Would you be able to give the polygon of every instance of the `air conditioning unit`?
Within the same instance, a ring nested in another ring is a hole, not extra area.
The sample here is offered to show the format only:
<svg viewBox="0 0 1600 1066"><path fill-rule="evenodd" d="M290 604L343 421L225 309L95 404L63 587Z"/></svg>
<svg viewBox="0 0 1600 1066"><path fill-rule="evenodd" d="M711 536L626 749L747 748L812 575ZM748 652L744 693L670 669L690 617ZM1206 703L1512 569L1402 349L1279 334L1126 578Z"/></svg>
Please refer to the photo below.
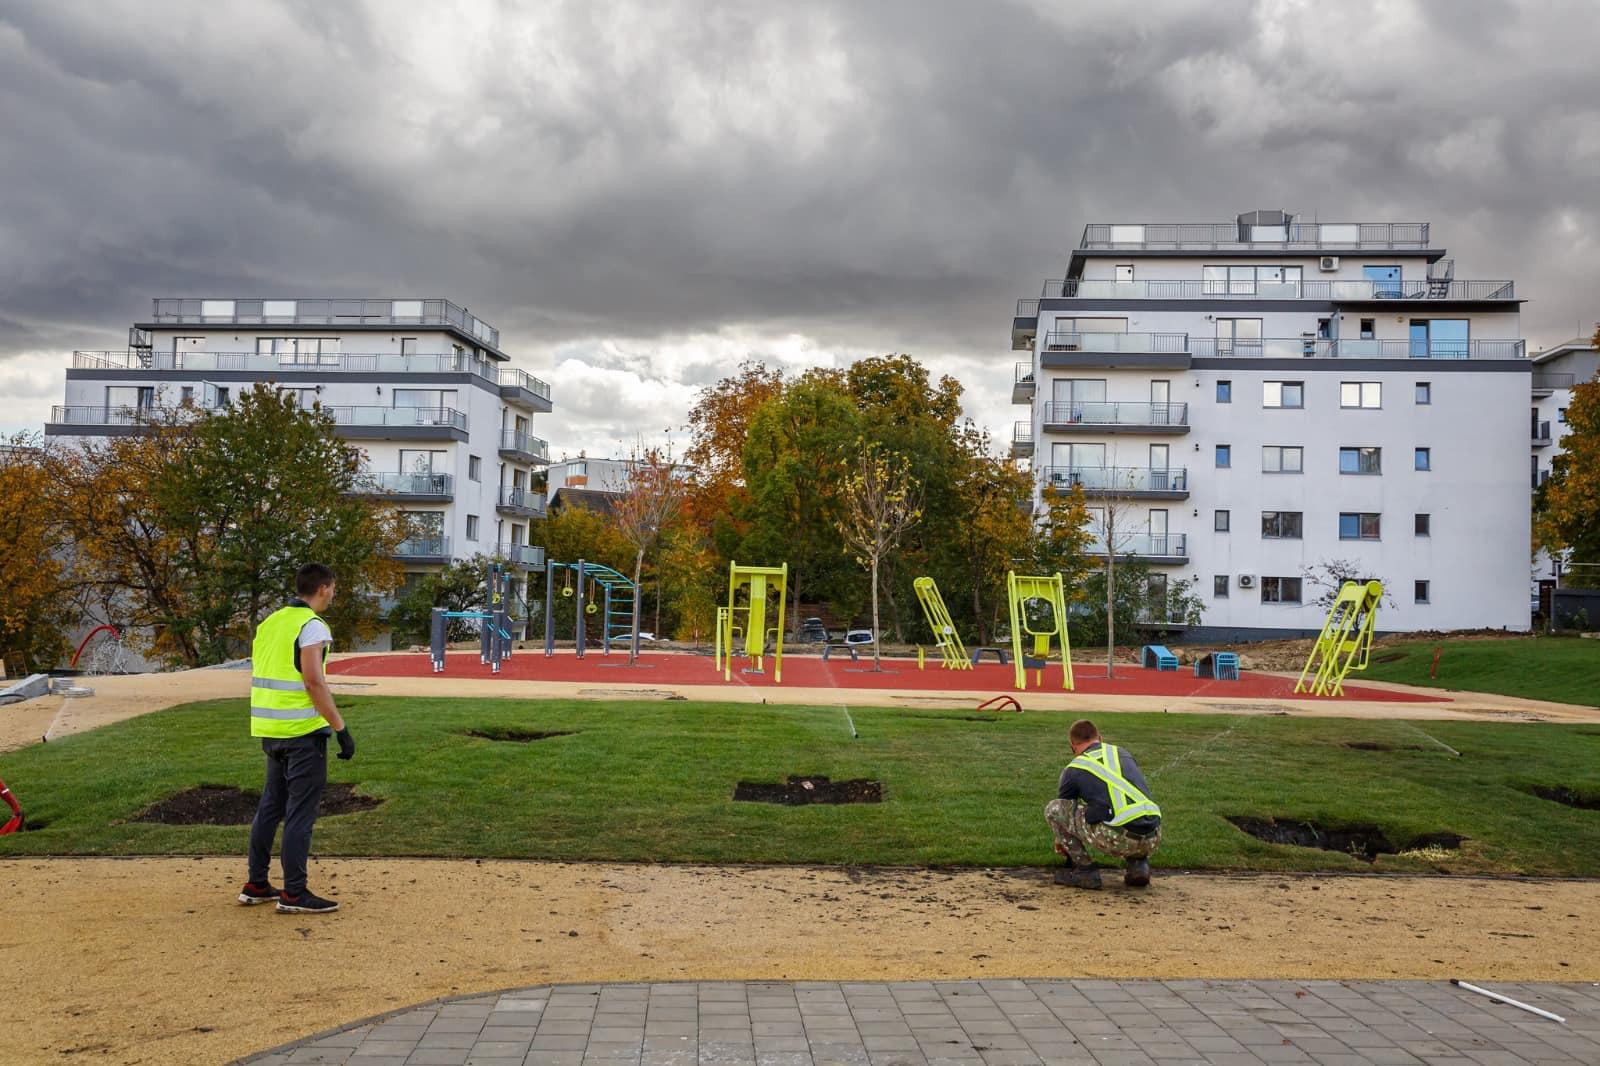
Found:
<svg viewBox="0 0 1600 1066"><path fill-rule="evenodd" d="M1325 272L1329 272L1338 271L1340 264L1340 258L1337 256L1323 256L1319 258L1319 270Z"/></svg>
<svg viewBox="0 0 1600 1066"><path fill-rule="evenodd" d="M1254 577L1251 575L1238 575L1238 586L1242 588L1251 588L1254 584Z"/></svg>

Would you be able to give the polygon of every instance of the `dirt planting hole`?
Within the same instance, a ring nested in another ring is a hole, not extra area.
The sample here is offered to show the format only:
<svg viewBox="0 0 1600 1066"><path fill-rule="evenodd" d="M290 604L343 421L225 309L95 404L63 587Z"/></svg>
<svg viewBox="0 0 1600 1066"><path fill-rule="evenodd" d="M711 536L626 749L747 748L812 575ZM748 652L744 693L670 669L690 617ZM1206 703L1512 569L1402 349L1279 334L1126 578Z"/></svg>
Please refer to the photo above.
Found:
<svg viewBox="0 0 1600 1066"><path fill-rule="evenodd" d="M1348 749L1363 751L1384 752L1407 751L1425 751L1429 749L1421 745L1406 745L1364 741L1355 741L1351 742L1345 742L1342 746Z"/></svg>
<svg viewBox="0 0 1600 1066"><path fill-rule="evenodd" d="M882 787L880 782L864 779L856 779L834 782L825 776L791 776L781 783L737 782L733 795L734 802L761 802L795 806L818 803L827 804L880 803L882 799Z"/></svg>
<svg viewBox="0 0 1600 1066"><path fill-rule="evenodd" d="M1372 661L1382 664L1397 662L1404 660L1408 657L1408 653L1403 651L1396 651L1374 656Z"/></svg>
<svg viewBox="0 0 1600 1066"><path fill-rule="evenodd" d="M498 742L527 743L566 736L575 735L577 731L536 731L513 728L486 728L467 730L464 735Z"/></svg>
<svg viewBox="0 0 1600 1066"><path fill-rule="evenodd" d="M1576 808L1588 810L1600 810L1600 791L1577 789L1565 786L1532 785L1527 788L1528 792L1539 798Z"/></svg>
<svg viewBox="0 0 1600 1066"><path fill-rule="evenodd" d="M1302 846L1346 854L1372 863L1380 854L1391 854L1427 848L1450 850L1458 849L1463 838L1456 834L1444 832L1421 835L1399 846L1391 842L1381 830L1374 826L1355 826L1339 828L1324 827L1312 822L1236 817L1229 817L1228 821L1244 832L1267 843Z"/></svg>
<svg viewBox="0 0 1600 1066"><path fill-rule="evenodd" d="M260 798L260 791L217 785L201 785L175 794L150 806L130 821L171 825L248 825L253 821ZM324 787L319 808L320 817L359 812L377 807L383 800L355 794L351 783L329 783Z"/></svg>

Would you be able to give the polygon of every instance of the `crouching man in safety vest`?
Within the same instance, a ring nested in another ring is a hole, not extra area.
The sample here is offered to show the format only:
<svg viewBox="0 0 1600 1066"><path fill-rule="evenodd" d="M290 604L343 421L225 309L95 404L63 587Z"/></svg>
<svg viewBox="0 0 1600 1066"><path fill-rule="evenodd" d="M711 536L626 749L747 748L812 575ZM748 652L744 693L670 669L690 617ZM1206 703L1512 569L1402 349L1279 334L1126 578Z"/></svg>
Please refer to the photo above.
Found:
<svg viewBox="0 0 1600 1066"><path fill-rule="evenodd" d="M1045 806L1045 818L1055 834L1055 852L1068 858L1069 866L1056 872L1055 881L1060 884L1093 889L1101 888L1101 879L1088 850L1089 846L1127 861L1123 882L1130 887L1147 887L1151 873L1147 858L1161 843L1161 811L1149 796L1147 782L1129 752L1102 741L1092 721L1078 720L1070 727L1069 740L1074 757L1061 774L1057 798Z"/></svg>
<svg viewBox="0 0 1600 1066"><path fill-rule="evenodd" d="M278 913L326 913L338 910L338 903L313 895L306 886L311 837L327 775L327 738L336 735L340 760L352 759L356 747L328 688L322 667L332 641L331 630L320 616L333 602L336 584L334 571L320 563L307 563L296 572L297 598L265 619L257 629L252 646L251 735L260 738L266 757L266 782L250 833L247 881L237 899L246 906L275 900ZM268 876L273 840L281 821L283 828L281 859L284 881L282 891L271 885Z"/></svg>

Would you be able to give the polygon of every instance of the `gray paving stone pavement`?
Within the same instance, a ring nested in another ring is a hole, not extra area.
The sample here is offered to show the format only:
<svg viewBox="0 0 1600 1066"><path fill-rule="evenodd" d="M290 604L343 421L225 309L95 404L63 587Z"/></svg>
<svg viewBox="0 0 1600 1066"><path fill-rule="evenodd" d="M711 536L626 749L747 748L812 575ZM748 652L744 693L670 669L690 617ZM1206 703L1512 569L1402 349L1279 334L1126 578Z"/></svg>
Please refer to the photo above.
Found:
<svg viewBox="0 0 1600 1066"><path fill-rule="evenodd" d="M1562 1025L1440 982L983 980L909 983L729 982L547 986L425 1004L239 1060L252 1066L329 1063L353 1066L995 1066L1256 1066L1297 1063L1325 1066L1597 1066L1600 1062L1600 984L1495 984L1494 990L1562 1016Z"/></svg>

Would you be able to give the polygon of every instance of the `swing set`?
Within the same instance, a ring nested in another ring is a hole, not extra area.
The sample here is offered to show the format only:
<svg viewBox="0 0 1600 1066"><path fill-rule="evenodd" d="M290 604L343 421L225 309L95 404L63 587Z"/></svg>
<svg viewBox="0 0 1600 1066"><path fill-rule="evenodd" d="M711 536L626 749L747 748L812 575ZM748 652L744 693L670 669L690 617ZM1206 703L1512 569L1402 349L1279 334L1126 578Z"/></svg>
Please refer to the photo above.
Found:
<svg viewBox="0 0 1600 1066"><path fill-rule="evenodd" d="M632 636L635 586L629 577L606 565L580 559L575 562L547 562L544 610L545 629L544 655L549 658L555 654L554 613L556 572L561 571L563 583L559 594L562 599L575 599L576 617L575 638L577 658L585 657L588 624L592 621L599 625L602 654L609 655L613 643L628 644Z"/></svg>

